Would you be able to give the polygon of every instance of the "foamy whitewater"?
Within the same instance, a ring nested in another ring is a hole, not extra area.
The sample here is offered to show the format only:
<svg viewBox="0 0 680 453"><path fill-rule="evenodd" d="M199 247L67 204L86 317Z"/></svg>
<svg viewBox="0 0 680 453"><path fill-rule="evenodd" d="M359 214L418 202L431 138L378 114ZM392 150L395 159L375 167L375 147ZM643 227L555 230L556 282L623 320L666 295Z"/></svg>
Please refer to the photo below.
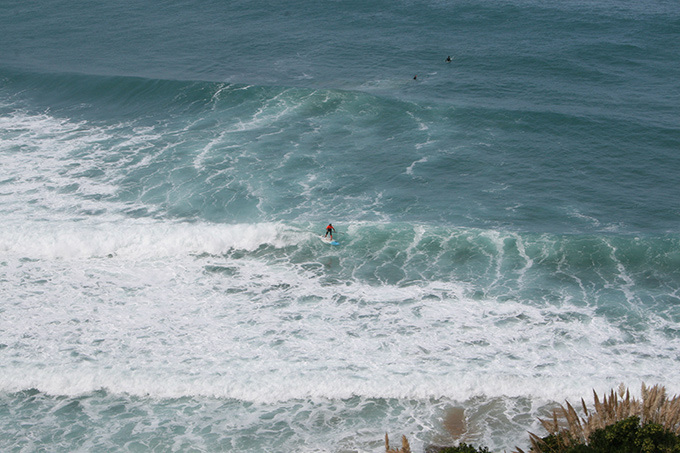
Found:
<svg viewBox="0 0 680 453"><path fill-rule="evenodd" d="M583 1L552 5L530 0L487 1L171 2L93 1L85 5L42 0L0 6L0 348L0 451L379 452L386 432L396 441L404 433L417 453L430 444L452 445L461 440L445 429L450 411L463 408L468 428L463 441L502 452L529 446L527 431L543 434L538 419L566 400L577 402L625 383L638 395L641 383L665 385L671 394L680 392L680 155L680 10L676 2ZM329 221L336 227L337 248L318 240Z"/></svg>

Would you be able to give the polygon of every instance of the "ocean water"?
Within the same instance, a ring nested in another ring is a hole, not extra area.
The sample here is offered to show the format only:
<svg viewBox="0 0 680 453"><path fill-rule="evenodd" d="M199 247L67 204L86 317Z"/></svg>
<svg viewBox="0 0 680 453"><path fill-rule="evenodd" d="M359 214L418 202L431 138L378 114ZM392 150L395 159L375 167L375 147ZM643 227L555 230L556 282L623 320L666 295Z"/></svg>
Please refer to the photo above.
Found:
<svg viewBox="0 0 680 453"><path fill-rule="evenodd" d="M33 0L0 4L0 450L10 451L378 452L386 432L395 440L405 433L415 451L460 440L502 451L528 447L528 431L543 433L537 420L566 399L576 403L624 383L637 393L641 383L665 385L670 393L680 392L680 7L676 0L547 2L535 0L166 1L162 2ZM447 430L452 413L464 411L467 430L462 439ZM318 238L332 221L340 246L330 247Z"/></svg>

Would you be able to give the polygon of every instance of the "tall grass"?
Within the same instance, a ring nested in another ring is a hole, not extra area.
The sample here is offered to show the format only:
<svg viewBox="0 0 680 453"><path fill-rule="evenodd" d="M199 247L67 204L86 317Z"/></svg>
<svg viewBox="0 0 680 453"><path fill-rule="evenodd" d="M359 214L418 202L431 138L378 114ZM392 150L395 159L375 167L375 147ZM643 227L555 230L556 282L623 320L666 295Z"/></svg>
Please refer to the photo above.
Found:
<svg viewBox="0 0 680 453"><path fill-rule="evenodd" d="M551 419L540 421L549 434L558 437L561 445L567 447L588 443L588 439L595 430L600 429L633 416L639 417L641 425L649 423L656 423L675 434L680 436L680 397L676 396L669 398L666 393L665 387L658 385L647 387L643 382L640 400L630 396L629 390L622 384L617 391L613 390L601 400L594 390L594 409L589 411L583 399L581 399L583 415L579 416L574 408L569 402L554 411ZM546 444L542 438L530 432L531 452L542 452Z"/></svg>
<svg viewBox="0 0 680 453"><path fill-rule="evenodd" d="M388 435L386 432L385 437L385 443L386 453L411 453L411 451L409 443L406 437L407 436L402 436L401 441L402 439L402 447L400 448L391 449L390 447Z"/></svg>

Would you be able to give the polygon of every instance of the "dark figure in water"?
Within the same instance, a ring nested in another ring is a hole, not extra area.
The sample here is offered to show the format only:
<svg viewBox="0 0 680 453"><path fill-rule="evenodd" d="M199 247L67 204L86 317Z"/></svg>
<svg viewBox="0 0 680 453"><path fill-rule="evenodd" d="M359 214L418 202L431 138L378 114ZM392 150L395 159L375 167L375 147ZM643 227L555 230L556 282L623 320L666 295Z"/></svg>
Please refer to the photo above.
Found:
<svg viewBox="0 0 680 453"><path fill-rule="evenodd" d="M451 55L450 57L449 55L446 59L446 62L449 63L452 61Z"/></svg>

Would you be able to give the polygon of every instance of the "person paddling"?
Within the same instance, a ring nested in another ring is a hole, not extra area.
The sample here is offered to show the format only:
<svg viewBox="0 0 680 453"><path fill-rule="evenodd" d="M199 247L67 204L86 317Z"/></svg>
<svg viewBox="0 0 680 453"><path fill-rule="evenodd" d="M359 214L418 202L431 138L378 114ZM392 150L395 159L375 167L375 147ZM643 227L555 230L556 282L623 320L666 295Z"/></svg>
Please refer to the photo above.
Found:
<svg viewBox="0 0 680 453"><path fill-rule="evenodd" d="M331 223L329 223L329 224L326 228L326 234L323 236L326 237L330 234L330 239L332 242L333 238L333 233L335 230Z"/></svg>

